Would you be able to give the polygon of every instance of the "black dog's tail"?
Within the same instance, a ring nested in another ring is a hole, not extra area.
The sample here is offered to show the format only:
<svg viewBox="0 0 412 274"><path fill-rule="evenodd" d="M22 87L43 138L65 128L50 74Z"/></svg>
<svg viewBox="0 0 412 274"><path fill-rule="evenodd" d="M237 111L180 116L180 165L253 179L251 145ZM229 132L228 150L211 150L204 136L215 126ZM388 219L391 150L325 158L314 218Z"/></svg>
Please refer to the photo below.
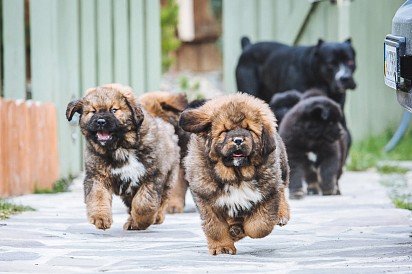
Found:
<svg viewBox="0 0 412 274"><path fill-rule="evenodd" d="M241 39L241 47L243 51L247 46L248 46L252 43L251 42L249 38L245 36L244 35Z"/></svg>

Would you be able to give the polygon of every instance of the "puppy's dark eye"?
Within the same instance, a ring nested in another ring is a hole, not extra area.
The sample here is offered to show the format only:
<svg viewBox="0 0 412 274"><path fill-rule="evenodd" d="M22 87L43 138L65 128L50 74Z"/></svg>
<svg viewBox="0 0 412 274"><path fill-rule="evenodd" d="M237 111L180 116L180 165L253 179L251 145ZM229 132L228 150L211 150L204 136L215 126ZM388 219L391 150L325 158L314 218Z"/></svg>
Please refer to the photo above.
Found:
<svg viewBox="0 0 412 274"><path fill-rule="evenodd" d="M93 113L96 113L96 110L92 110L89 112Z"/></svg>
<svg viewBox="0 0 412 274"><path fill-rule="evenodd" d="M110 113L114 113L112 114L117 113L115 112L119 109L112 108L110 111L112 112Z"/></svg>

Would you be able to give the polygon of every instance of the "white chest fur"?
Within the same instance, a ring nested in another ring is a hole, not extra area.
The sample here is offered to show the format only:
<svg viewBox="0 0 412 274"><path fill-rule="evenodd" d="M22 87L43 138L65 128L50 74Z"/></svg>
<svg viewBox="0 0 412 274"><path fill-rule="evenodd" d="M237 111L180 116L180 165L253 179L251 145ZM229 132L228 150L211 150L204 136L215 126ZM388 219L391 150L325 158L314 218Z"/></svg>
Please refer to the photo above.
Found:
<svg viewBox="0 0 412 274"><path fill-rule="evenodd" d="M220 207L227 207L229 216L234 217L238 215L239 211L245 211L251 209L254 204L262 200L262 194L258 190L253 187L251 182L242 182L239 186L225 185L223 196L222 194L216 201L216 205Z"/></svg>
<svg viewBox="0 0 412 274"><path fill-rule="evenodd" d="M116 151L115 156L118 160L127 160L123 166L116 168L111 169L111 174L119 176L122 181L129 184L128 189L127 187L126 193L130 193L132 187L138 186L140 179L146 174L146 170L143 164L138 160L133 151L128 151L123 149L119 149L122 151ZM122 186L119 194L122 194Z"/></svg>

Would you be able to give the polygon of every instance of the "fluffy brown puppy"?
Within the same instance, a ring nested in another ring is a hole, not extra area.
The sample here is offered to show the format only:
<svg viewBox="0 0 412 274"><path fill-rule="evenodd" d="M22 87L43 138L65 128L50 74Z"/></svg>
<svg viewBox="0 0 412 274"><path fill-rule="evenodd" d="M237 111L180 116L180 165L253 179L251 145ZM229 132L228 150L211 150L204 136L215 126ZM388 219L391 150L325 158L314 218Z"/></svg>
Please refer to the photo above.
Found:
<svg viewBox="0 0 412 274"><path fill-rule="evenodd" d="M110 84L88 90L83 98L69 103L66 112L67 120L71 120L75 112L80 113L80 129L86 140L85 157L86 176L84 183L85 202L89 221L99 229L105 229L110 228L112 221L111 207L113 194L119 195L127 207L130 215L123 228L128 230L145 229L152 224L159 224L163 222L165 209L167 205L168 193L171 186L176 180L179 167L179 149L173 127L159 118L154 118L137 103L131 88L117 84Z"/></svg>
<svg viewBox="0 0 412 274"><path fill-rule="evenodd" d="M139 101L148 112L155 117L160 117L165 121L173 125L179 140L178 144L180 148L180 159L182 160L186 154L188 141L189 141L190 133L183 131L178 125L179 118L182 111L188 106L188 102L185 93L175 93L159 91L155 91L153 92L149 92L144 94L139 97ZM182 213L185 205L185 196L188 186L188 184L184 177L184 168L181 160L181 164L177 181L171 189L167 210L168 213Z"/></svg>
<svg viewBox="0 0 412 274"><path fill-rule="evenodd" d="M206 236L210 253L214 255L225 253L236 254L234 242L246 236L253 238L261 238L267 236L273 229L276 224L285 225L289 219L289 208L284 193L289 181L289 170L286 153L283 143L276 131L276 120L268 105L261 100L246 94L237 93L212 99L199 108L185 110L181 115L179 124L185 130L192 133L188 149L188 154L184 161L187 179L202 219L202 226Z"/></svg>

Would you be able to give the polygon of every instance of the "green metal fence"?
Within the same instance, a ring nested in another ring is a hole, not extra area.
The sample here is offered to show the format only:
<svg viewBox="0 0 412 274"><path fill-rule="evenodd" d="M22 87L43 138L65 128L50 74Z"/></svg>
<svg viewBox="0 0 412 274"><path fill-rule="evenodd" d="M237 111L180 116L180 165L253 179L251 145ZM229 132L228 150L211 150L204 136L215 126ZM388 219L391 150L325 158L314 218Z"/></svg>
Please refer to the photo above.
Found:
<svg viewBox="0 0 412 274"><path fill-rule="evenodd" d="M254 1L244 0L233 1L229 0L223 0L223 43L224 75L225 87L228 92L236 90L234 71L240 52L240 37L247 34L253 41L274 40L290 44L315 44L319 38L331 41L342 41L351 36L356 51L358 68L355 77L359 87L354 91L349 91L348 100L345 111L348 118L348 123L355 140L360 140L372 135L380 133L389 127L395 127L400 119L402 110L398 104L393 90L386 87L383 82L383 42L385 35L391 32L391 20L398 7L405 1L401 0L337 0L335 4L330 1L282 0L258 0Z"/></svg>
<svg viewBox="0 0 412 274"><path fill-rule="evenodd" d="M79 97L86 88L106 83L117 82L131 85L138 93L158 87L161 74L160 33L160 1L153 0L15 0L1 0L2 24L1 33L3 49L2 56L3 88L2 93L5 98L24 99L31 96L33 100L55 103L58 111L58 133L61 176L76 174L81 170L81 138L78 127L69 124L64 117L66 106L71 99Z"/></svg>

